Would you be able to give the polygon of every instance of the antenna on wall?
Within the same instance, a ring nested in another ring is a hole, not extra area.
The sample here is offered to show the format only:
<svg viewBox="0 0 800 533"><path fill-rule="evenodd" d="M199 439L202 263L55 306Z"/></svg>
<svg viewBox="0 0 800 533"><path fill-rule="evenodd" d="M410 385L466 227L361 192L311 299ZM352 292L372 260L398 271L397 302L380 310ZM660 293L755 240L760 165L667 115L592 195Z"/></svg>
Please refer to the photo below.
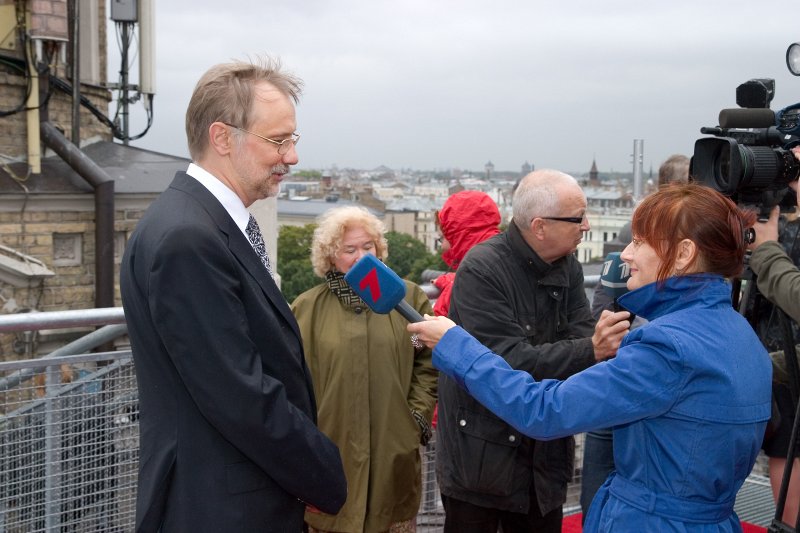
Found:
<svg viewBox="0 0 800 533"><path fill-rule="evenodd" d="M155 94L155 21L153 0L139 0L139 70L140 92L151 96Z"/></svg>
<svg viewBox="0 0 800 533"><path fill-rule="evenodd" d="M114 121L116 126L114 133L115 137L121 139L126 146L130 140L137 140L146 134L152 124L153 113L152 102L155 91L154 60L154 12L152 0L111 0L110 7L111 19L116 23L121 54L120 69L120 80L118 84L110 84L110 87L118 89L117 110ZM129 105L142 98L147 115L147 124L145 130L135 136L129 135L130 124ZM138 37L139 86L129 83L130 54L131 42L135 36L134 28L137 23L139 28Z"/></svg>

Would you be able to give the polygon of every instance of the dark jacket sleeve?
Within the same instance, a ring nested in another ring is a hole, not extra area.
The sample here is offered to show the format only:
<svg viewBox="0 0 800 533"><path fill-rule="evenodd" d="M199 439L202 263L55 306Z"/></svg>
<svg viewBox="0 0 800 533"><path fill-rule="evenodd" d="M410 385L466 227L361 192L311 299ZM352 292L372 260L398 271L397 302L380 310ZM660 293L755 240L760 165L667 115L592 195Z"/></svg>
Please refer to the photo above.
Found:
<svg viewBox="0 0 800 533"><path fill-rule="evenodd" d="M569 288L553 291L537 285L528 288L514 275L498 275L497 264L493 268L485 261L479 261L473 256L470 261L466 261L460 266L453 289L450 317L493 351L504 357L513 368L526 371L538 379L552 378L563 379L594 364L594 354L591 339L595 322L590 314L589 303L584 291L582 272L578 263L569 270Z"/></svg>
<svg viewBox="0 0 800 533"><path fill-rule="evenodd" d="M800 272L778 242L773 241L764 243L754 250L750 259L750 267L757 276L757 286L761 293L769 300L774 303L790 316L795 321L800 321Z"/></svg>

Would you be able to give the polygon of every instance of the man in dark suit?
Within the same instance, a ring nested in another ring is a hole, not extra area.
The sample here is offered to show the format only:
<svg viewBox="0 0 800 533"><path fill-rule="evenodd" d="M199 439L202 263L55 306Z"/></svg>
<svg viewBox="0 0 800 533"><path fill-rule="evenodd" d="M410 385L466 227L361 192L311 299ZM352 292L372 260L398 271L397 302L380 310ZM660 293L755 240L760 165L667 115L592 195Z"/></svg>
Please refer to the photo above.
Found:
<svg viewBox="0 0 800 533"><path fill-rule="evenodd" d="M298 532L302 530L305 505L335 514L346 499L346 483L337 447L316 428L316 403L297 325L273 278L260 230L245 208L256 200L276 195L283 176L298 161L295 107L302 82L281 70L278 62L267 59L257 64L237 62L214 66L197 83L186 114L187 139L193 162L185 172L178 172L169 188L149 207L129 241L121 268L122 298L129 330L140 395L140 458L136 527L138 532L209 531Z"/></svg>

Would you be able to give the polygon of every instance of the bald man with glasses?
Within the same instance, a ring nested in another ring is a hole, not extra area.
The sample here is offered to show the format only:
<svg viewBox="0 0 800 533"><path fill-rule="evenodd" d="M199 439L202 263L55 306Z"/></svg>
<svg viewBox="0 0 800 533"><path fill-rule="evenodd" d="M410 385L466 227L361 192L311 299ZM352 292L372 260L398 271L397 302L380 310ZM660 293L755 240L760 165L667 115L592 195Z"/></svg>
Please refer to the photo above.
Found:
<svg viewBox="0 0 800 533"><path fill-rule="evenodd" d="M595 323L584 291L582 267L573 254L590 227L586 216L587 200L575 178L555 170L536 170L521 180L513 196L513 220L506 231L472 248L456 271L449 317L494 351L504 357L514 368L528 371L538 380L550 378L563 379L614 355L629 326L627 312L612 313ZM574 441L572 437L545 442L527 438L484 408L453 380L442 374L439 385L439 423L437 441L437 475L446 513L444 532L495 533L501 525L503 533L560 532L567 485L573 474Z"/></svg>

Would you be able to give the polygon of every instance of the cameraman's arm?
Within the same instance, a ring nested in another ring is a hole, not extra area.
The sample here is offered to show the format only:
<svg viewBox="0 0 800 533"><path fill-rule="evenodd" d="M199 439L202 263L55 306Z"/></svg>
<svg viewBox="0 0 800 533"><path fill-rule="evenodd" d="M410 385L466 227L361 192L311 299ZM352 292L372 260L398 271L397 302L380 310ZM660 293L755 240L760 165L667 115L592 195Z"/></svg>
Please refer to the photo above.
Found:
<svg viewBox="0 0 800 533"><path fill-rule="evenodd" d="M750 259L750 267L757 276L757 284L760 291L766 298L781 308L795 321L800 321L800 271L793 263L791 259L785 252L782 246L776 241L769 241L761 244L754 250Z"/></svg>

